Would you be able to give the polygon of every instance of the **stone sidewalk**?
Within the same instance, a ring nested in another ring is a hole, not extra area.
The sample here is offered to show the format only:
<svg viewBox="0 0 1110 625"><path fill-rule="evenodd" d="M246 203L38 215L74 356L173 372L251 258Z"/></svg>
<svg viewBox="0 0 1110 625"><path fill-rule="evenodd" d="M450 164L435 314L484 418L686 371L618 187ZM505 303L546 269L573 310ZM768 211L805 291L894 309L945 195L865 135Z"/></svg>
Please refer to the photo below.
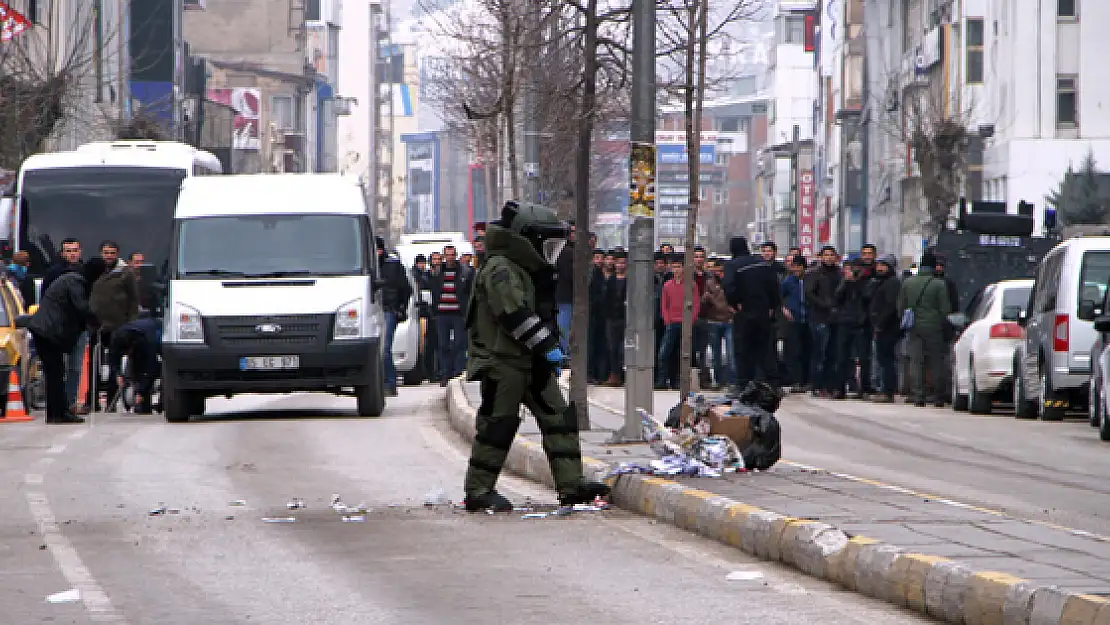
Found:
<svg viewBox="0 0 1110 625"><path fill-rule="evenodd" d="M666 489L668 483L685 492L670 499L719 499L748 510L768 511L790 523L833 528L843 533L850 544L881 544L887 553L918 554L933 566L942 561L998 586L994 591L1010 597L1011 618L1003 619L1000 603L997 619L968 617L966 600L925 611L952 623L1110 623L1110 603L1096 596L1110 596L1110 539L1074 530L1014 518L950 500L931 500L895 487L858 481L836 474L781 463L769 472L729 474L722 478L641 478L636 488L646 493L629 507L661 517L662 497L646 496L647 487ZM582 433L583 454L608 465L656 458L645 444L607 445L611 432L621 426L624 418L605 408L591 405L592 431ZM904 591L890 590L904 583L904 575L870 590L862 588L863 579L842 581L848 587L902 604L912 603ZM669 501L668 520L707 535L715 534L699 516L703 512L682 509L676 501ZM1092 614L1089 620L1059 617L1070 597L1087 596L1095 603L1080 610ZM530 417L521 426L520 438L534 443L530 447L538 453L539 431ZM1057 592L1052 600L1042 597L1039 618L1033 619L1033 589ZM459 384L472 409L479 403L477 384ZM891 555L885 569L894 570L896 558ZM836 576L822 567L821 576L832 579ZM539 465L543 457L529 459ZM832 552L821 555L828 561Z"/></svg>

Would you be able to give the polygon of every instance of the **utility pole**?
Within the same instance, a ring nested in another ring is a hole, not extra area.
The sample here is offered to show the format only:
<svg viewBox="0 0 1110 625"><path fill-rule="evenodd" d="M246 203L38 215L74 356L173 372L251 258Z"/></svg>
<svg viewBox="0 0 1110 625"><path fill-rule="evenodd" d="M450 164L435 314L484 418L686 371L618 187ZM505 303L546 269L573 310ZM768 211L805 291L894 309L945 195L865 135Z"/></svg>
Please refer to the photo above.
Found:
<svg viewBox="0 0 1110 625"><path fill-rule="evenodd" d="M625 423L622 431L614 433L613 442L633 442L643 440L641 422L637 409L642 408L650 412L654 410L654 381L655 345L653 304L654 196L648 197L644 191L643 203L634 208L630 201L628 297L625 349L626 366ZM630 161L633 184L641 177L644 188L654 189L655 159L656 84L655 59L656 0L633 0L632 12L633 33L632 88L630 135L632 154Z"/></svg>
<svg viewBox="0 0 1110 625"><path fill-rule="evenodd" d="M540 190L540 143L538 113L538 76L540 69L542 45L538 44L528 61L529 70L524 103L525 114L524 137L524 165L523 170L525 181L523 190L525 199L532 202L541 203ZM526 31L525 39L539 41L542 21L541 9L542 3L537 2L527 15L529 26Z"/></svg>

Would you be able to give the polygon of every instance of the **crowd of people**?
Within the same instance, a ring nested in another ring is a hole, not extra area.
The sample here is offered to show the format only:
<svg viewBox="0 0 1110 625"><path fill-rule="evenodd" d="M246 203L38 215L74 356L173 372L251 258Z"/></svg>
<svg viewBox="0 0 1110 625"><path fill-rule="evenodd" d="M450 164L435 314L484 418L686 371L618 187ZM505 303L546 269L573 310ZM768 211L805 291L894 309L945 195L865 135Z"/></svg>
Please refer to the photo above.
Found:
<svg viewBox="0 0 1110 625"><path fill-rule="evenodd" d="M895 255L879 256L875 246L869 244L847 257L831 246L823 247L814 259L802 255L800 248L790 248L780 260L777 245L767 241L752 255L744 238L732 239L729 259L709 255L701 245L692 249L693 298L689 300L693 322L691 360L702 388L739 390L752 380L763 380L790 390L832 399L858 398L893 403L896 394L905 394L914 405L942 405L949 399L948 359L954 332L946 317L958 307L956 285L944 274L944 259L926 251L916 271L900 273ZM593 250L589 294L588 378L591 384L623 386L628 257L624 249ZM657 389L678 389L682 316L687 303L683 281L684 255L665 242L654 254L655 385ZM559 326L564 337L569 336L573 267L569 249L559 269Z"/></svg>
<svg viewBox="0 0 1110 625"><path fill-rule="evenodd" d="M895 255L880 255L874 245L864 245L855 253L845 255L829 245L810 258L794 246L781 256L775 242L763 242L753 254L744 238L734 237L728 258L712 255L702 246L692 248L692 361L701 388L737 392L752 380L763 380L786 389L831 399L859 398L892 403L897 395L906 395L911 403L942 405L950 399L948 357L955 332L946 319L958 306L956 285L945 275L944 259L926 251L915 271L900 271ZM485 253L481 234L474 239L475 254L461 254L452 245L428 256L418 255L410 272L417 289L430 292L432 300L418 304L428 322L425 353L435 355L425 362L427 376L443 385L466 369L466 310L476 271ZM587 379L592 384L618 387L624 385L629 259L625 248L599 249L594 232L586 240L592 251L588 293ZM682 320L686 306L683 253L664 242L654 254L655 388L678 389ZM563 351L568 352L573 298L573 250L577 236L572 225L571 241L558 259L555 298Z"/></svg>
<svg viewBox="0 0 1110 625"><path fill-rule="evenodd" d="M141 276L139 269L144 263L142 252L134 252L125 260L121 258L119 245L111 241L101 242L98 256L83 261L80 240L69 238L62 241L56 263L49 267L37 289L34 277L28 275L29 255L18 251L6 268L7 277L16 283L26 303L38 301L38 310L21 322L31 334L35 351L41 362L46 390L46 419L48 423L82 423L87 412L114 408L120 396L120 364L124 355L129 357L131 377L136 393L136 412L150 414L152 388L159 371L158 352L162 324L152 312L153 299L140 288ZM79 389L82 372L87 363L86 350L91 354L105 354L102 364L104 374L94 368L83 397Z"/></svg>

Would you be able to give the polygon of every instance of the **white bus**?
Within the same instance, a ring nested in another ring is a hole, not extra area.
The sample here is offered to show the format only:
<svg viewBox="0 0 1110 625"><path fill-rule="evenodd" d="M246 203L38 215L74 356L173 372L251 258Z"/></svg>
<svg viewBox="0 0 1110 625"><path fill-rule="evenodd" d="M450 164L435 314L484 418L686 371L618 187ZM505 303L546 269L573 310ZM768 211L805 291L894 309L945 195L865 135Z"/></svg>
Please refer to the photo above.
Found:
<svg viewBox="0 0 1110 625"><path fill-rule="evenodd" d="M55 261L62 241L70 236L82 242L86 257L94 254L101 241L110 240L120 245L121 256L141 251L148 262L161 270L168 261L176 201L183 179L192 176L223 174L222 164L215 155L182 143L151 141L111 141L85 144L72 151L36 154L24 160L18 175L14 200L8 216L13 250L27 250L31 258L31 275L42 276L49 265Z"/></svg>

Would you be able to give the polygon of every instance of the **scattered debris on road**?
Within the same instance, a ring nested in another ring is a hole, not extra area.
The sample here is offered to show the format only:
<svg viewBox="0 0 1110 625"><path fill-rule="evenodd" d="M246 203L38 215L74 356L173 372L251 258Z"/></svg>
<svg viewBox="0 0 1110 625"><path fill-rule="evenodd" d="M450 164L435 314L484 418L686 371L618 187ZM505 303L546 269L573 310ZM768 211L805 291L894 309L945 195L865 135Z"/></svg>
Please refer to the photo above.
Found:
<svg viewBox="0 0 1110 625"><path fill-rule="evenodd" d="M262 519L263 522L268 523L295 523L297 518L291 517L267 517Z"/></svg>
<svg viewBox="0 0 1110 625"><path fill-rule="evenodd" d="M355 522L360 523L365 522L367 516L363 515L344 515L341 520L346 523L349 522Z"/></svg>
<svg viewBox="0 0 1110 625"><path fill-rule="evenodd" d="M763 578L763 573L758 571L744 570L730 572L726 577L726 581L755 581Z"/></svg>
<svg viewBox="0 0 1110 625"><path fill-rule="evenodd" d="M287 509L292 510L303 509L307 508L307 504L303 499L297 498L292 498L286 505Z"/></svg>
<svg viewBox="0 0 1110 625"><path fill-rule="evenodd" d="M235 500L230 502L229 501L229 506L236 507L245 507L248 503L244 500Z"/></svg>
<svg viewBox="0 0 1110 625"><path fill-rule="evenodd" d="M73 589L49 595L46 599L47 602L53 604L74 603L81 600L80 589Z"/></svg>
<svg viewBox="0 0 1110 625"><path fill-rule="evenodd" d="M159 503L158 507L154 508L149 511L149 516L161 516L167 514L167 509L164 503Z"/></svg>
<svg viewBox="0 0 1110 625"><path fill-rule="evenodd" d="M424 496L424 506L428 508L446 505L450 505L452 502L449 498L445 490L441 487L437 487Z"/></svg>

